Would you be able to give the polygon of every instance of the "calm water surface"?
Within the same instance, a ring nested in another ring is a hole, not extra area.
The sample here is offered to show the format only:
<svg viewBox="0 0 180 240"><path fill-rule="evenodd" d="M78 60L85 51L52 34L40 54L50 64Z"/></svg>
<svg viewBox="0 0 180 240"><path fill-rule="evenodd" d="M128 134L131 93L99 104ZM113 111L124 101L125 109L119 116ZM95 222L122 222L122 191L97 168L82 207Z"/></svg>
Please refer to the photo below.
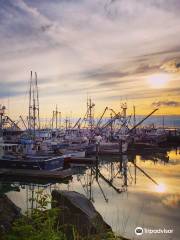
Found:
<svg viewBox="0 0 180 240"><path fill-rule="evenodd" d="M9 198L15 202L24 211L36 205L29 200L38 188L45 188L45 191L50 192L54 189L67 190L76 191L85 195L92 201L95 207L100 213L108 224L112 226L113 230L123 236L133 239L169 239L180 240L180 230L179 226L180 220L180 148L156 153L151 152L139 155L133 155L123 156L122 163L118 156L102 157L98 167L85 168L73 167L74 174L72 180L67 184L59 184L61 183L43 185L25 184L15 182L13 183L1 183L1 191L7 191ZM137 226L152 229L173 229L173 234L144 234L141 236L136 236L134 231ZM9 187L18 187L20 191L15 191Z"/></svg>

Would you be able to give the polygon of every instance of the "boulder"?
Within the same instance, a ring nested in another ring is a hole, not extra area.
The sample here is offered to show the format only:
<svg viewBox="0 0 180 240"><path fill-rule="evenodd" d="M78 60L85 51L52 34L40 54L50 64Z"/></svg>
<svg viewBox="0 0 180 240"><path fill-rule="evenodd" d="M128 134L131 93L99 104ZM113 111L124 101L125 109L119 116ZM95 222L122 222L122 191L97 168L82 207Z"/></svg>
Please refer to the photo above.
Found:
<svg viewBox="0 0 180 240"><path fill-rule="evenodd" d="M21 214L20 213L20 208L19 208L5 195L1 195L0 198L0 234L8 232L10 229L14 220L18 218Z"/></svg>
<svg viewBox="0 0 180 240"><path fill-rule="evenodd" d="M56 207L60 208L60 212L58 220L61 226L62 225L73 225L81 236L87 236L95 234L101 234L109 232L112 233L112 230L110 226L104 221L102 217L96 210L90 200L87 199L84 195L74 191L63 191L53 190L52 193L52 207Z"/></svg>

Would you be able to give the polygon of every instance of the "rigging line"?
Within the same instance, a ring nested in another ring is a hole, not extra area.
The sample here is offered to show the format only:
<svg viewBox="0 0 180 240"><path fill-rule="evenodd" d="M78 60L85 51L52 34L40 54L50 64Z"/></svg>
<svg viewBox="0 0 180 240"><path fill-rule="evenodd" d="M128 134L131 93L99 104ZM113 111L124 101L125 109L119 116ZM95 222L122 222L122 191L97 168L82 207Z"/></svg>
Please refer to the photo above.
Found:
<svg viewBox="0 0 180 240"><path fill-rule="evenodd" d="M108 199L105 194L98 180L97 181L98 185L104 198L107 203L108 201Z"/></svg>
<svg viewBox="0 0 180 240"><path fill-rule="evenodd" d="M133 180L132 174L131 174L129 166L127 166L128 171L131 178Z"/></svg>

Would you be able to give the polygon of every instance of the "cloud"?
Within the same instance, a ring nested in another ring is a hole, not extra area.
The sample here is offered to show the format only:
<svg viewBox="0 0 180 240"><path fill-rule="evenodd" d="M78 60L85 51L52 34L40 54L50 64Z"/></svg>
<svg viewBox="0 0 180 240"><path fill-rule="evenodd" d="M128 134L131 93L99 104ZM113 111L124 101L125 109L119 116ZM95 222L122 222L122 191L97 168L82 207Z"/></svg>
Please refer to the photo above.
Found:
<svg viewBox="0 0 180 240"><path fill-rule="evenodd" d="M166 56L174 53L178 55L180 55L180 45L178 44L177 46L170 48L167 50L168 49L161 51L154 52L147 54L145 54L140 56L141 58L144 57L155 57L163 55L167 55Z"/></svg>
<svg viewBox="0 0 180 240"><path fill-rule="evenodd" d="M164 205L171 208L175 208L176 209L180 207L180 194L171 194L173 195L169 195L165 197L162 201Z"/></svg>
<svg viewBox="0 0 180 240"><path fill-rule="evenodd" d="M92 69L82 73L82 77L87 78L103 80L106 79L118 79L129 76L142 73L146 73L147 74L158 70L160 66L161 65L154 65L142 63L134 63L133 61L129 61L129 66L124 71L120 70L118 64L113 64L113 63L103 66L102 66L99 68Z"/></svg>
<svg viewBox="0 0 180 240"><path fill-rule="evenodd" d="M98 69L94 69L87 71L83 73L82 72L82 76L83 78L100 80L111 79L120 78L126 76L130 75L129 74L128 72L123 72L116 70L111 70L110 68L108 71L106 66L105 66L103 67L102 67Z"/></svg>
<svg viewBox="0 0 180 240"><path fill-rule="evenodd" d="M180 102L178 101L159 101L157 102L153 102L151 105L154 107L166 106L169 107L180 107Z"/></svg>
<svg viewBox="0 0 180 240"><path fill-rule="evenodd" d="M11 82L24 82L28 79L30 69L37 71L40 77L39 82L43 81L43 79L49 79L49 82L43 83L40 88L40 95L45 93L49 96L68 95L68 100L73 101L73 96L79 92L81 96L85 95L87 91L94 93L97 98L103 98L105 102L120 97L117 95L127 96L134 99L155 97L159 97L159 92L148 88L145 79L148 74L152 74L159 71L165 71L165 69L159 69L164 63L172 59L177 59L179 52L180 24L179 1L173 1L173 4L163 0L158 3L154 0L146 1L133 1L129 0L113 1L107 0L103 1L95 0L60 1L56 0L49 1L45 0L43 2L34 0L9 0L5 1L1 1L0 16L1 23L0 34L1 43L0 56L0 82L3 82L3 89L1 86L0 93L1 98L9 94L17 97L22 95L23 90L26 91L26 84L21 83L21 89L18 84L15 88ZM166 92L168 94L177 94L177 90L172 90L170 85ZM178 89L178 83L172 86ZM179 61L176 66L179 70Z"/></svg>
<svg viewBox="0 0 180 240"><path fill-rule="evenodd" d="M172 60L165 63L161 66L161 69L165 70L166 72L175 73L180 73L180 59L178 60Z"/></svg>
<svg viewBox="0 0 180 240"><path fill-rule="evenodd" d="M180 88L161 89L161 93L159 89L151 89L149 88L145 89L142 87L137 86L131 87L126 87L125 86L125 91L119 91L119 88L116 87L111 89L115 91L110 92L108 96L98 96L99 99L103 100L112 101L121 99L134 100L142 100L148 99L149 101L153 99L159 99L159 94L161 95L160 97L166 97L167 95L171 97L178 96L179 96ZM162 102L164 101L156 101L158 102L154 102L154 104L151 104L151 107L156 107L161 106L157 104ZM178 105L175 100L174 103L174 107L177 107ZM122 88L123 90L124 88L124 87Z"/></svg>
<svg viewBox="0 0 180 240"><path fill-rule="evenodd" d="M23 95L25 96L27 94L29 86L29 79L26 79L28 80L21 78L23 79L18 80L14 79L16 80L1 81L0 84L0 99L10 97L15 97ZM43 86L50 82L48 78L44 79L40 79L42 80L38 83L40 89L44 87Z"/></svg>

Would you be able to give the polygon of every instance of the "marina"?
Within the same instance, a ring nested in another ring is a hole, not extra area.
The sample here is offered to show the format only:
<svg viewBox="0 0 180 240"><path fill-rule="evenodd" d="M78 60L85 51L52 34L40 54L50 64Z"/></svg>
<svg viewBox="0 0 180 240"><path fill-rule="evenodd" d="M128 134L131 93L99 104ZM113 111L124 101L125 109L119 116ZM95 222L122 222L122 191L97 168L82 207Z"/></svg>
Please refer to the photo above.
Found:
<svg viewBox="0 0 180 240"><path fill-rule="evenodd" d="M178 179L179 167L179 148L166 151L162 154L153 153L138 155L124 155L122 160L115 156L99 156L99 162L98 167L96 164L89 166L72 166L71 171L67 170L67 175L70 173L72 177L64 182L58 176L52 183L50 179L43 183L36 180L33 184L33 177L29 183L29 178L23 178L18 180L15 175L10 180L6 177L1 179L1 189L7 190L7 196L15 202L17 206L21 207L23 211L30 210L36 203L32 201L32 196L35 196L36 192L43 189L46 193L50 193L54 190L61 190L76 191L86 196L96 207L108 224L110 224L115 232L130 239L134 238L134 227L136 224L141 225L145 224L149 227L155 227L157 224L166 228L172 225L175 232L174 239L178 239L179 231L178 225L179 191ZM155 210L157 204L159 208ZM152 216L155 221L152 222Z"/></svg>
<svg viewBox="0 0 180 240"><path fill-rule="evenodd" d="M60 0L0 0L0 150L0 240L180 240L180 234L180 65L180 1L130 0L80 0L76 1Z"/></svg>
<svg viewBox="0 0 180 240"><path fill-rule="evenodd" d="M164 225L173 223L176 232L174 235L176 240L179 233L177 217L174 211L179 205L178 186L172 186L167 177L166 168L172 168L177 183L178 182L180 149L180 128L169 128L164 126L164 117L162 126L155 126L155 123L146 126L145 122L158 110L157 108L137 121L134 106L133 111L133 121L131 115L127 115L127 104L122 102L119 113L110 108L106 107L99 118L95 118L94 113L95 105L89 97L87 101L87 110L85 115L73 123L73 119L63 119L57 107L50 122L50 126L42 127L40 112L37 73L34 81L32 71L30 79L28 116L25 121L21 115L19 124L14 122L6 113L6 106L0 106L0 183L1 202L6 197L24 212L33 212L37 205L38 191L46 192L45 196L56 194L64 194L65 198L72 195L73 204L83 201L89 201L88 206L93 203L106 222L102 224L119 236L130 239L134 239L134 222L141 227L146 221L146 226L152 226L152 222L142 212L140 220L136 220L137 210L133 210L132 214L122 212L122 208L132 209L134 204L136 209L140 208L137 198L141 201L161 201L165 208L172 201L173 207L172 216ZM75 219L73 223L84 234L85 226L81 228ZM157 214L167 214L167 210L162 210ZM103 116L109 111L109 118ZM143 202L143 211L147 211ZM76 201L74 194L80 199ZM166 177L162 176L164 169ZM128 207L123 199L129 203ZM165 180L161 183L161 177ZM161 220L157 220L160 225Z"/></svg>

